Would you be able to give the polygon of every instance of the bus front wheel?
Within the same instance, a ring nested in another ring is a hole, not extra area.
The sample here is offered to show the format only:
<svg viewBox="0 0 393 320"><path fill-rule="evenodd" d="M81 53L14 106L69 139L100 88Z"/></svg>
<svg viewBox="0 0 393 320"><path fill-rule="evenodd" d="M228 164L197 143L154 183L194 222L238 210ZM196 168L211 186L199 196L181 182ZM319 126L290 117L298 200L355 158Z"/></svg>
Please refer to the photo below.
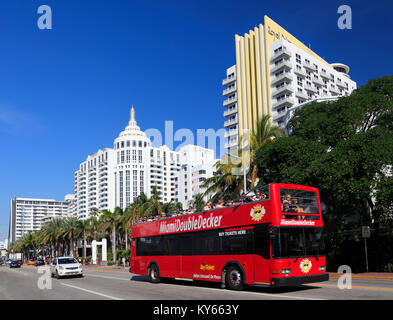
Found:
<svg viewBox="0 0 393 320"><path fill-rule="evenodd" d="M227 269L225 277L226 279L225 283L227 288L231 290L243 290L243 277L242 273L239 269L239 268L235 266L232 266Z"/></svg>
<svg viewBox="0 0 393 320"><path fill-rule="evenodd" d="M160 281L159 273L158 268L156 264L152 264L149 268L148 270L148 274L150 282L155 283L159 283Z"/></svg>

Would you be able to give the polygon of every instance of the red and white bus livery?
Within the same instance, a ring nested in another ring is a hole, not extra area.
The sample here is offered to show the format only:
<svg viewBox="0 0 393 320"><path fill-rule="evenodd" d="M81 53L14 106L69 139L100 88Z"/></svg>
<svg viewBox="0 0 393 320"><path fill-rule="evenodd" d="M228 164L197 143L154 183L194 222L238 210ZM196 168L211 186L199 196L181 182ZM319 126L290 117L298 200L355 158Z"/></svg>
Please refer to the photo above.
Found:
<svg viewBox="0 0 393 320"><path fill-rule="evenodd" d="M131 247L130 272L149 276L150 281L159 282L162 277L223 282L229 289L240 290L246 285L291 286L305 283L325 281L329 279L326 269L326 260L322 238L322 219L318 189L304 186L288 184L270 184L261 190L267 195L266 199L202 212L133 225L131 232Z"/></svg>

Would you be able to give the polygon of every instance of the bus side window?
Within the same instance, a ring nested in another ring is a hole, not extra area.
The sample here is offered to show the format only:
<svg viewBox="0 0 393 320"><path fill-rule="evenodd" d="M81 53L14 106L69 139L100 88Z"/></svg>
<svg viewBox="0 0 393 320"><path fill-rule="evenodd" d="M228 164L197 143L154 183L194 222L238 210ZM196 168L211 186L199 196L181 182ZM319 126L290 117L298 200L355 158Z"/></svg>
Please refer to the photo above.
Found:
<svg viewBox="0 0 393 320"><path fill-rule="evenodd" d="M152 237L146 237L138 238L137 241L136 256L162 255L168 255L168 250L166 238L162 236L156 236Z"/></svg>
<svg viewBox="0 0 393 320"><path fill-rule="evenodd" d="M192 255L192 239L190 234L181 234L177 235L173 235L167 236L168 243L169 255Z"/></svg>
<svg viewBox="0 0 393 320"><path fill-rule="evenodd" d="M263 224L261 225L255 226L254 231L254 244L255 254L257 254L261 256L265 259L269 259L270 257L270 238L268 232L268 224Z"/></svg>
<svg viewBox="0 0 393 320"><path fill-rule="evenodd" d="M248 230L246 230L246 234L238 235L231 235L222 237L222 254L247 254L252 252L252 231Z"/></svg>
<svg viewBox="0 0 393 320"><path fill-rule="evenodd" d="M194 235L194 241L193 254L196 255L216 255L220 254L220 238L217 231L207 231L203 232L196 232Z"/></svg>

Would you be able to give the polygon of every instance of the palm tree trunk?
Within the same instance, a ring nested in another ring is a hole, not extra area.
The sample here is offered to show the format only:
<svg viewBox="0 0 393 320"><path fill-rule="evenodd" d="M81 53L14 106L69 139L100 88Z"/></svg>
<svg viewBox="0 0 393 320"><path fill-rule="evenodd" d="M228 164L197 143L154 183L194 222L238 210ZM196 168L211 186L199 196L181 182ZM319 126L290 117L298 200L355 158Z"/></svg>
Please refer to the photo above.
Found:
<svg viewBox="0 0 393 320"><path fill-rule="evenodd" d="M128 247L128 234L126 229L125 234L125 248L127 251Z"/></svg>
<svg viewBox="0 0 393 320"><path fill-rule="evenodd" d="M112 231L112 250L113 258L113 262L116 262L116 228L117 227L113 226Z"/></svg>
<svg viewBox="0 0 393 320"><path fill-rule="evenodd" d="M83 260L86 261L86 246L87 238L85 233L84 231L83 246Z"/></svg>

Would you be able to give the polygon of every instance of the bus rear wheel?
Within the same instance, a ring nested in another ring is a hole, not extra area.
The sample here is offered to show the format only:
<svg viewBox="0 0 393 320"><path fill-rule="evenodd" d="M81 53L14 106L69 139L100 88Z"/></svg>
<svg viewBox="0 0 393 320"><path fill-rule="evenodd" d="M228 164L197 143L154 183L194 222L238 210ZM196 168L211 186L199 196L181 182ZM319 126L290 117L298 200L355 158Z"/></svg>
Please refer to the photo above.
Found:
<svg viewBox="0 0 393 320"><path fill-rule="evenodd" d="M150 282L155 283L159 283L160 281L159 273L158 268L156 264L152 264L148 269L148 274Z"/></svg>
<svg viewBox="0 0 393 320"><path fill-rule="evenodd" d="M225 277L225 283L227 288L231 290L236 290L238 291L243 290L244 286L243 285L243 277L242 273L239 269L239 268L235 266L232 266L227 269Z"/></svg>

